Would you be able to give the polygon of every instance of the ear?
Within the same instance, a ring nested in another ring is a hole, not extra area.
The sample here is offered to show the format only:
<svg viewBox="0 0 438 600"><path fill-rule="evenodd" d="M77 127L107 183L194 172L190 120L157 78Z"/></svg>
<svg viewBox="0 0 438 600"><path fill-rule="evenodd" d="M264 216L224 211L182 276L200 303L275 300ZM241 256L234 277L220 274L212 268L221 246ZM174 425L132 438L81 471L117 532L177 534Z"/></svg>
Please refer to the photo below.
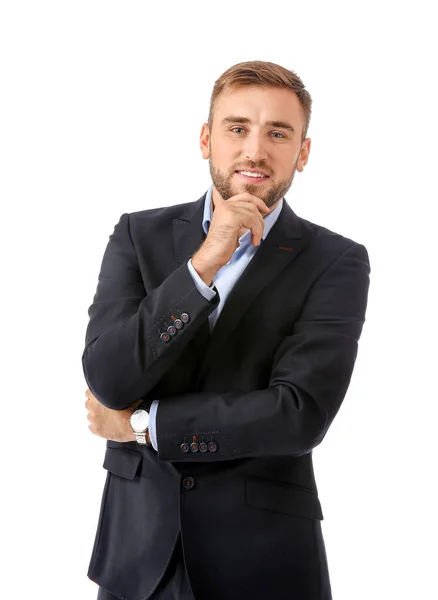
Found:
<svg viewBox="0 0 438 600"><path fill-rule="evenodd" d="M200 137L200 146L202 154L203 159L208 159L210 156L209 146L210 134L208 126L207 122L206 124L205 122L202 126Z"/></svg>
<svg viewBox="0 0 438 600"><path fill-rule="evenodd" d="M297 171L302 172L304 169L304 167L307 163L310 151L311 145L311 140L310 138L306 138L303 142L300 151L299 158L297 164Z"/></svg>

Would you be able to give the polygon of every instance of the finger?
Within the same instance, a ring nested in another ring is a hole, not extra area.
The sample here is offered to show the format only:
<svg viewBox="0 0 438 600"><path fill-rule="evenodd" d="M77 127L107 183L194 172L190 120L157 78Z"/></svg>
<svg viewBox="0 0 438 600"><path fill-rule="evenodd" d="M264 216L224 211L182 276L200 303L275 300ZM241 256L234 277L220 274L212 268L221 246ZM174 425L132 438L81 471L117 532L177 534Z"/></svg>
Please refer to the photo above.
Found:
<svg viewBox="0 0 438 600"><path fill-rule="evenodd" d="M243 208L238 208L235 213L240 215L239 227L251 230L252 234L251 242L255 245L259 244L263 235L264 227L264 220L262 216L258 211L254 213L254 210L247 211Z"/></svg>
<svg viewBox="0 0 438 600"><path fill-rule="evenodd" d="M240 219L238 225L239 229L242 228L247 229L251 231L251 243L254 245L259 245L260 242L263 235L264 227L264 222L259 212L258 217L252 214L249 215L244 212L240 213L240 214Z"/></svg>
<svg viewBox="0 0 438 600"><path fill-rule="evenodd" d="M262 227L264 223L263 215L258 210L256 206L248 203L239 203L231 206L230 205L229 212L232 215L238 214L241 215L245 215L246 219L259 222Z"/></svg>
<svg viewBox="0 0 438 600"><path fill-rule="evenodd" d="M257 204L249 201L240 200L238 201L229 201L228 208L232 210L237 207L244 207L255 213L260 215L265 216L271 211L261 200L261 204Z"/></svg>
<svg viewBox="0 0 438 600"><path fill-rule="evenodd" d="M88 410L92 410L96 408L97 406L95 399L91 398L87 398L86 403L85 401L85 406Z"/></svg>
<svg viewBox="0 0 438 600"><path fill-rule="evenodd" d="M246 193L242 193L234 196L232 201L243 202L251 204L256 205L258 209L262 211L266 214L270 212L270 208L268 208L265 202L260 198L252 194Z"/></svg>
<svg viewBox="0 0 438 600"><path fill-rule="evenodd" d="M240 229L245 229L250 230L256 241L253 239L253 243L257 246L259 242L257 241L262 239L264 228L264 223L247 215L245 212L235 214L238 219L233 223L225 225L227 231L230 229L234 231L235 239L237 248L239 244L239 238L238 233ZM222 239L222 234L220 233L224 226L218 223L215 227L211 226L209 233L209 236L213 239L218 232L219 239Z"/></svg>
<svg viewBox="0 0 438 600"><path fill-rule="evenodd" d="M243 228L248 229L259 228L261 234L262 230L263 232L264 224L263 218L258 211L251 210L246 207L237 207L227 213L227 215L221 218L218 214L216 219L213 217L209 234L212 238L213 233L218 230L232 231L237 235L238 231Z"/></svg>

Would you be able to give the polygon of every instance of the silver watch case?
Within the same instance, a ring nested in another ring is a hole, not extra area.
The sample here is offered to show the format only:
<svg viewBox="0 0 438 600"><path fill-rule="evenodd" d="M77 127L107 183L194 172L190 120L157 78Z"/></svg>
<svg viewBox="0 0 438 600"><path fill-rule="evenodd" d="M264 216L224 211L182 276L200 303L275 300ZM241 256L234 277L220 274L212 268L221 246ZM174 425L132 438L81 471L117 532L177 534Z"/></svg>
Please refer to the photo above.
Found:
<svg viewBox="0 0 438 600"><path fill-rule="evenodd" d="M132 414L130 418L130 424L135 434L136 433L144 434L147 430L149 425L149 414L146 410L142 409L136 409Z"/></svg>

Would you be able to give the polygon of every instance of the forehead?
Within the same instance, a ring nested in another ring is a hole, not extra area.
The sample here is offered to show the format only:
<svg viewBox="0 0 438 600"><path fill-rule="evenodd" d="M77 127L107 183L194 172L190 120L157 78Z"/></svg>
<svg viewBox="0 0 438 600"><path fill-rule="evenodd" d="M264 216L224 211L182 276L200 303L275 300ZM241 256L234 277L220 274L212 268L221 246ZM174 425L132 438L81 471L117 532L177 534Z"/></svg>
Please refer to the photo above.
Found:
<svg viewBox="0 0 438 600"><path fill-rule="evenodd" d="M269 86L261 86L239 85L223 90L216 100L214 110L216 122L232 114L253 119L259 122L277 120L288 120L297 126L302 124L304 120L303 110L296 93L288 89Z"/></svg>

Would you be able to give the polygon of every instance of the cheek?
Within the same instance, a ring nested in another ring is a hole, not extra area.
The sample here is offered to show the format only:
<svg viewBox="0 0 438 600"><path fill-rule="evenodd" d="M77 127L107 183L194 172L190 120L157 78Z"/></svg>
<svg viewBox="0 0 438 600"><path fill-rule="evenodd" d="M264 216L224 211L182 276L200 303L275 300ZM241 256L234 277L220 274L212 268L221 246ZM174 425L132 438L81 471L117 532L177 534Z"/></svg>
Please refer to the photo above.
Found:
<svg viewBox="0 0 438 600"><path fill-rule="evenodd" d="M229 165L234 160L238 157L241 151L242 145L241 141L237 139L231 139L227 137L223 137L217 145L213 146L213 156L216 161L217 162L224 166Z"/></svg>
<svg viewBox="0 0 438 600"><path fill-rule="evenodd" d="M233 170L233 166L236 162L230 154L225 154L221 152L217 154L213 154L212 158L213 164L215 168L223 173L227 173Z"/></svg>
<svg viewBox="0 0 438 600"><path fill-rule="evenodd" d="M297 163L297 157L295 154L291 154L286 157L284 155L278 158L275 171L278 178L285 179L291 176L292 172L296 169Z"/></svg>

